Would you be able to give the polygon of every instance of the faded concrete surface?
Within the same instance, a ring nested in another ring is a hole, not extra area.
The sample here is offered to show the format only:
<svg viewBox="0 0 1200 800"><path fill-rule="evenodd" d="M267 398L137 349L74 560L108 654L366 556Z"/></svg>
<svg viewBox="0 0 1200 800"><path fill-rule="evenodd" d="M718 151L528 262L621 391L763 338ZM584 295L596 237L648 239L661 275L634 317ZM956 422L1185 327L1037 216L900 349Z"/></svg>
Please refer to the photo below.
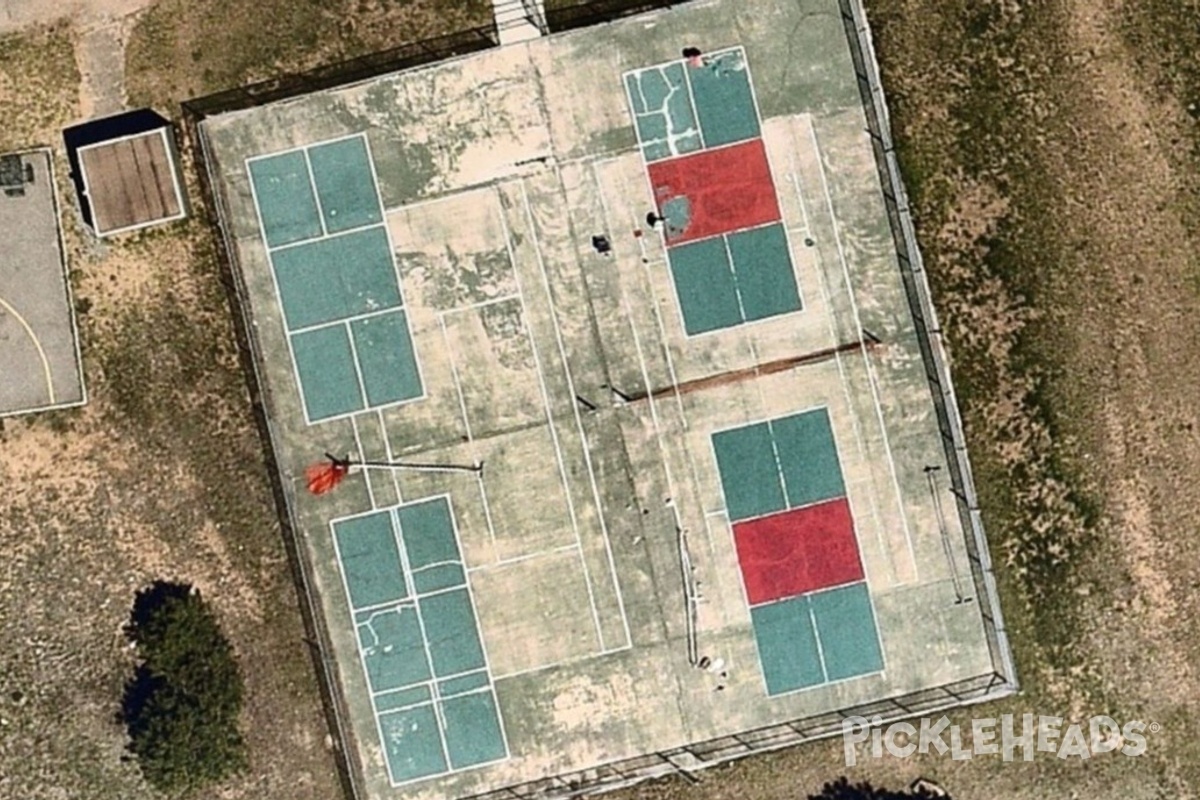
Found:
<svg viewBox="0 0 1200 800"><path fill-rule="evenodd" d="M77 404L84 400L82 374L78 356L76 333L57 225L56 208L50 176L50 160L45 150L22 154L23 162L33 168L33 182L25 185L23 197L0 194L0 312L0 415Z"/></svg>
<svg viewBox="0 0 1200 800"><path fill-rule="evenodd" d="M989 673L992 664L977 604L957 603L939 527L946 524L955 569L967 576L964 533L954 513L939 522L925 469L945 459L901 281L837 4L823 0L700 3L579 33L532 41L351 87L212 118L205 123L255 327L277 450L328 625L369 797L459 797ZM745 47L804 311L702 336L686 337L659 237L633 235L653 205L624 92L622 73L674 59L690 44ZM511 756L504 762L395 789L390 786L328 528L331 519L442 492L451 494ZM306 428L244 159L358 132L370 143L427 397L421 402ZM884 673L776 697L767 697L710 443L711 431L821 405L829 409L887 664ZM453 463L486 463L484 478L413 472L350 481L335 494L312 499L300 487L304 466L325 451ZM614 405L609 386L652 390L854 341L864 327L884 345L789 371L650 402ZM702 596L697 615L699 651L728 664L727 686L690 665L676 524L687 530ZM614 256L596 255L589 238L601 232L612 238ZM947 510L954 501L945 482L933 486Z"/></svg>

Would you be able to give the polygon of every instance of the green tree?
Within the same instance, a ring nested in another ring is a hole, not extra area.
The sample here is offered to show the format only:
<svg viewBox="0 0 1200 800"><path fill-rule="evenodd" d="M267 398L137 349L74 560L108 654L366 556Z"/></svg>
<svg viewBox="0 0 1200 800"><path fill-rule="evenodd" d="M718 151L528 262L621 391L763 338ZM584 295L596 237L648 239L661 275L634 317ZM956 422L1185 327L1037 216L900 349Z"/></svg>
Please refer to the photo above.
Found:
<svg viewBox="0 0 1200 800"><path fill-rule="evenodd" d="M820 793L813 795L809 795L808 800L924 800L928 798L932 799L939 796L922 789L912 790L888 790L875 787L868 782L862 782L852 785L846 777L842 777L835 781L824 785ZM942 794L943 800L951 800L948 796Z"/></svg>
<svg viewBox="0 0 1200 800"><path fill-rule="evenodd" d="M137 595L126 634L136 645L140 662L125 689L121 714L130 736L129 750L136 756L147 781L162 791L189 791L216 782L243 768L246 763L245 745L237 726L245 688L231 645L221 631L215 616L198 591L185 584L158 582Z"/></svg>

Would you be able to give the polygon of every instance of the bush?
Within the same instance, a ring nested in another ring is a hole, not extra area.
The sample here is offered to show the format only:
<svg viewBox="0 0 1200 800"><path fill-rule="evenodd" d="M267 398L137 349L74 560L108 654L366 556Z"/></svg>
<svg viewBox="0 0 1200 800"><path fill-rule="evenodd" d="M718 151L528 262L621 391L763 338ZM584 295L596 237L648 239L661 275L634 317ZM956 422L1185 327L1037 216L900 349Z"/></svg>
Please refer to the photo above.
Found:
<svg viewBox="0 0 1200 800"><path fill-rule="evenodd" d="M130 737L129 750L136 756L147 781L162 791L188 791L219 781L246 766L245 746L237 725L245 689L231 646L221 631L212 610L192 587L185 584L158 582L137 595L126 632L136 646L140 662L125 689L121 715Z"/></svg>
<svg viewBox="0 0 1200 800"><path fill-rule="evenodd" d="M926 798L940 797L921 788L906 790L887 790L875 787L868 782L861 782L857 784L850 784L846 777L841 777L836 781L825 785L819 794L809 796L808 800L922 800ZM951 799L943 793L939 796L948 800Z"/></svg>

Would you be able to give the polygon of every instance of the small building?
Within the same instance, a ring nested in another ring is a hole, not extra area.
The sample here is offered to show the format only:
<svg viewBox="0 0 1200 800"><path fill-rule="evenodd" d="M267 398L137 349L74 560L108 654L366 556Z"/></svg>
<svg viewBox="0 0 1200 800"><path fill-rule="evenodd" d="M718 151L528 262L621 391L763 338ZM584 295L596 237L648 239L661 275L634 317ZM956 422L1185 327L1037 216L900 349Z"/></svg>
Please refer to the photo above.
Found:
<svg viewBox="0 0 1200 800"><path fill-rule="evenodd" d="M90 121L65 129L63 133L73 180L84 222L101 238L185 218L188 212L173 128L169 120L149 109L140 109Z"/></svg>

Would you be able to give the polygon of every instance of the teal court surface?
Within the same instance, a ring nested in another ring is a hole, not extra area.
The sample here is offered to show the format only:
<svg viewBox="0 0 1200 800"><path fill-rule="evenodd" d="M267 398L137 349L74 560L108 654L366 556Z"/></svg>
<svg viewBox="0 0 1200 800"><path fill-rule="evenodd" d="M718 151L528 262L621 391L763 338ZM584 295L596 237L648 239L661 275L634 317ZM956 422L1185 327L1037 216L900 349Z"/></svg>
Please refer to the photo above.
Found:
<svg viewBox="0 0 1200 800"><path fill-rule="evenodd" d="M420 398L422 388L388 236L365 137L355 136L247 161L248 171L282 309L307 420L317 421ZM354 270L336 268L351 263Z"/></svg>
<svg viewBox="0 0 1200 800"><path fill-rule="evenodd" d="M840 6L827 0L712 0L514 45L204 119L197 127L229 248L306 597L313 609L340 753L358 798L554 797L590 791L837 733L846 714L894 718L1004 695L1016 688L940 346L930 338L920 279L897 245ZM309 494L304 470L327 453L403 468L355 470L330 494Z"/></svg>
<svg viewBox="0 0 1200 800"><path fill-rule="evenodd" d="M491 682L448 499L437 497L332 522L333 536L359 639L359 647L392 782L400 782L500 760L507 755Z"/></svg>

